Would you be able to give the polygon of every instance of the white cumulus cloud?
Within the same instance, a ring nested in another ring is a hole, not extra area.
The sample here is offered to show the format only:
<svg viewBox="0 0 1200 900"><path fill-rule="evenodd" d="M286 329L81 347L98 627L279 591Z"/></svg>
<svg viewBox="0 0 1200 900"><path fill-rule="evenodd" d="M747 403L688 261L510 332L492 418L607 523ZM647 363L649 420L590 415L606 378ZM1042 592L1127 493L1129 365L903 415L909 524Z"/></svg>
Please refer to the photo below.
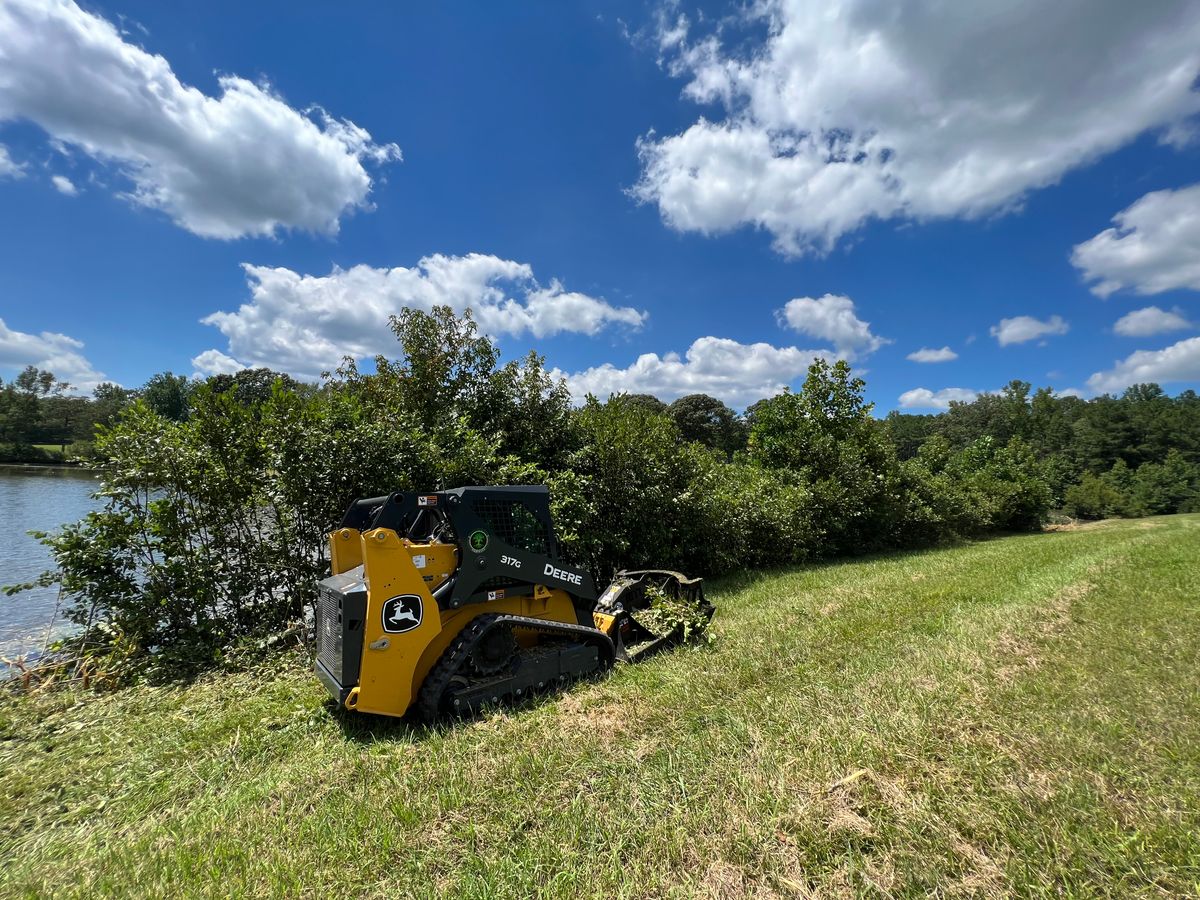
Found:
<svg viewBox="0 0 1200 900"><path fill-rule="evenodd" d="M248 367L229 356L215 349L209 349L192 358L191 363L195 370L193 374L194 378L201 379L220 374L234 374Z"/></svg>
<svg viewBox="0 0 1200 900"><path fill-rule="evenodd" d="M0 144L0 178L17 178L22 176L23 172L23 167L15 162L11 157L7 149L4 145Z"/></svg>
<svg viewBox="0 0 1200 900"><path fill-rule="evenodd" d="M1131 289L1142 295L1151 295L1178 289L1200 290L1200 183L1183 189L1155 191L1147 194L1113 217L1114 226L1075 246L1071 258L1072 263L1082 271L1085 281L1096 282L1090 287L1093 293L1104 298L1121 289Z"/></svg>
<svg viewBox="0 0 1200 900"><path fill-rule="evenodd" d="M731 339L708 336L696 339L682 356L673 352L660 356L655 353L642 354L629 367L619 368L609 362L571 375L556 369L553 375L566 378L574 399L579 403L589 392L602 399L616 393L648 393L667 401L692 393L704 393L716 397L737 408L741 408L760 399L778 394L804 374L816 358L833 361L838 355L828 349L807 350L794 347L778 347L765 343L744 344Z"/></svg>
<svg viewBox="0 0 1200 900"><path fill-rule="evenodd" d="M80 149L96 159L116 166L132 183L127 196L135 203L162 211L181 226L203 237L229 239L249 235L271 235L283 227L335 234L342 215L367 205L372 180L364 164L400 159L398 146L373 142L369 133L352 122L336 119L318 109L302 112L290 106L268 86L228 74L218 78L220 96L210 96L179 81L167 60L124 40L113 24L67 0L5 0L0 5L0 120L27 119L37 124L56 141Z"/></svg>
<svg viewBox="0 0 1200 900"><path fill-rule="evenodd" d="M948 409L952 402L970 402L977 398L980 392L969 389L952 387L933 391L924 387L912 389L903 393L898 397L899 405L903 408L930 409Z"/></svg>
<svg viewBox="0 0 1200 900"><path fill-rule="evenodd" d="M617 307L600 298L566 289L557 279L540 285L529 265L482 254L451 256L436 254L423 258L413 267L377 268L365 265L333 270L327 277L301 274L289 269L244 265L252 298L235 312L214 312L201 321L218 328L228 340L228 352L213 357L208 350L193 361L201 372L204 365L265 366L311 380L336 367L344 356L363 358L394 351L395 342L387 327L388 317L406 307L428 310L437 305L448 305L460 313L469 306L484 331L495 336L530 334L539 339L565 331L593 335L610 325L640 328L647 314L630 307Z"/></svg>
<svg viewBox="0 0 1200 900"><path fill-rule="evenodd" d="M1133 353L1110 369L1093 374L1088 380L1088 386L1095 392L1117 392L1133 384L1146 383L1194 382L1200 380L1200 336L1179 341L1161 350L1140 350Z"/></svg>
<svg viewBox="0 0 1200 900"><path fill-rule="evenodd" d="M958 354L949 347L944 345L944 347L935 349L931 348L922 348L907 355L908 360L920 363L936 363L952 361L958 358Z"/></svg>
<svg viewBox="0 0 1200 900"><path fill-rule="evenodd" d="M1069 330L1069 324L1059 315L1052 315L1048 320L1042 321L1030 316L1023 315L1011 318L1006 318L990 328L990 334L997 339L1000 346L1023 343L1046 336L1066 334Z"/></svg>
<svg viewBox="0 0 1200 900"><path fill-rule="evenodd" d="M89 391L105 379L103 373L96 370L81 352L84 346L83 342L64 334L52 332L42 332L38 334L25 333L11 329L0 318L0 369L20 370L30 365L53 372L60 380L69 382L78 389Z"/></svg>
<svg viewBox="0 0 1200 900"><path fill-rule="evenodd" d="M1156 306L1150 306L1130 312L1118 319L1114 325L1114 332L1124 336L1141 337L1191 328L1192 324L1178 307L1168 312Z"/></svg>
<svg viewBox="0 0 1200 900"><path fill-rule="evenodd" d="M670 74L686 79L684 96L716 113L673 135L649 134L637 143L643 172L632 194L656 207L673 228L710 234L749 225L770 231L777 250L790 255L824 251L871 219L970 218L1014 209L1028 192L1054 183L1065 174L1153 129L1179 136L1200 105L1193 83L1200 66L1200 5L1184 0L1145 4L1067 0L1050 5L1032 0L986 0L958 4L921 0L897 4L863 0L761 0L743 6L742 21L664 14L657 47Z"/></svg>
<svg viewBox="0 0 1200 900"><path fill-rule="evenodd" d="M78 193L78 189L74 183L68 178L61 175L52 175L51 180L55 188L61 193L68 196L76 196Z"/></svg>
<svg viewBox="0 0 1200 900"><path fill-rule="evenodd" d="M891 341L872 334L869 323L857 318L854 301L845 296L826 294L819 298L802 297L790 300L776 315L779 322L802 334L832 342L838 354L850 361L861 355L868 355Z"/></svg>

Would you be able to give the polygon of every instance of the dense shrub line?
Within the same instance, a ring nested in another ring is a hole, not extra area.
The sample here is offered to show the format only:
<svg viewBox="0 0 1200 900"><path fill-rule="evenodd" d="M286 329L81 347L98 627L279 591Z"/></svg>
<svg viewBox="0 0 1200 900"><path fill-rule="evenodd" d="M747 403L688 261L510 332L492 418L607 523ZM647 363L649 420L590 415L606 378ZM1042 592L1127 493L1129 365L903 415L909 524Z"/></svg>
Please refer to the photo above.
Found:
<svg viewBox="0 0 1200 900"><path fill-rule="evenodd" d="M1064 507L1071 514L1082 518L1133 517L1180 512L1200 512L1200 470L1188 463L1181 451L1172 448L1162 462L1146 462L1132 469L1123 459L1118 459L1109 470L1098 473L1084 472L1079 482L1066 489Z"/></svg>
<svg viewBox="0 0 1200 900"><path fill-rule="evenodd" d="M167 416L140 399L99 432L96 448L107 506L46 539L55 556L71 619L82 628L71 644L118 676L148 671L166 676L216 663L246 642L262 642L304 618L323 572L323 536L355 497L473 483L547 483L564 551L603 584L617 567L665 566L704 576L845 554L926 545L959 536L1040 526L1053 502L1053 473L1020 435L1003 442L985 436L957 448L943 435L931 435L910 458L902 460L888 423L875 418L847 364L815 361L802 388L756 404L748 425L716 419L714 447L682 436L679 416L640 397L591 398L575 409L564 385L551 378L536 354L501 366L497 349L470 320L445 309L406 312L391 323L399 343L399 361L378 359L371 375L348 363L318 391L279 381L248 394L218 382L190 390L186 416ZM683 422L704 434L704 409L692 405Z"/></svg>

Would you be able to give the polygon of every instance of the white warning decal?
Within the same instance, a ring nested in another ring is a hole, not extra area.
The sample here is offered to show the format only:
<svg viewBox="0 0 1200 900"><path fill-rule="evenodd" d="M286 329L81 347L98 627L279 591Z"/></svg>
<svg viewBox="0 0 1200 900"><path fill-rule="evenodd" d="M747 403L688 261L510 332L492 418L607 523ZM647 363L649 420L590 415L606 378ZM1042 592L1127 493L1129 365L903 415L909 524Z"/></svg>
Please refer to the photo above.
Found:
<svg viewBox="0 0 1200 900"><path fill-rule="evenodd" d="M426 555L423 554L413 555L412 559L413 563L416 568L425 568L426 564Z"/></svg>

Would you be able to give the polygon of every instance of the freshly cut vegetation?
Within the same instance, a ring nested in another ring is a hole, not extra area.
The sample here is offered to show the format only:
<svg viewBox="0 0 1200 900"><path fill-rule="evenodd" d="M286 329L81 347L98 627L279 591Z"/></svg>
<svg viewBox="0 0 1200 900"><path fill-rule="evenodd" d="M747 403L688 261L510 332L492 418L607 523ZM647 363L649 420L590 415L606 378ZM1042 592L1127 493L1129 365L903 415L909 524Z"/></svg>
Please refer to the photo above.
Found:
<svg viewBox="0 0 1200 900"><path fill-rule="evenodd" d="M703 610L685 597L672 595L654 585L648 585L645 594L648 605L634 613L634 619L643 627L657 636L669 635L678 630L682 642L711 642L713 635L708 626L710 620Z"/></svg>
<svg viewBox="0 0 1200 900"><path fill-rule="evenodd" d="M301 656L263 658L260 668L205 676L187 686L138 686L104 694L68 690L14 693L0 700L0 896L346 896L363 897L1121 896L1193 896L1200 892L1200 618L1200 515L1081 525L940 549L744 574L707 585L718 606L713 645L678 650L521 709L435 730L331 711Z"/></svg>

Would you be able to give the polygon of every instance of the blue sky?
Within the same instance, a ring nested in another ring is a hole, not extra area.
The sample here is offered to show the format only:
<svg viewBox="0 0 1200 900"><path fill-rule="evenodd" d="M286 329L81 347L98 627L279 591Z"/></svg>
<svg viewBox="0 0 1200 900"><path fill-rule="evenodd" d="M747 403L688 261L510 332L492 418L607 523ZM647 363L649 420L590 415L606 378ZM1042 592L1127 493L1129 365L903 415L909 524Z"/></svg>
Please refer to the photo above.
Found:
<svg viewBox="0 0 1200 900"><path fill-rule="evenodd" d="M1200 124L1200 9L1193 4L1060 3L1050 15L1033 2L982 3L968 16L916 1L899 11L873 2L763 3L760 16L735 6L632 2L424 5L70 2L8 0L0 18L0 378L35 363L85 387L103 379L135 387L160 370L203 374L262 364L311 378L342 356L390 352L386 315L404 305L471 305L510 358L535 347L582 392L713 393L738 407L799 380L813 354L850 357L879 409L928 410L1017 378L1087 395L1157 379L1172 392L1200 386Z"/></svg>

